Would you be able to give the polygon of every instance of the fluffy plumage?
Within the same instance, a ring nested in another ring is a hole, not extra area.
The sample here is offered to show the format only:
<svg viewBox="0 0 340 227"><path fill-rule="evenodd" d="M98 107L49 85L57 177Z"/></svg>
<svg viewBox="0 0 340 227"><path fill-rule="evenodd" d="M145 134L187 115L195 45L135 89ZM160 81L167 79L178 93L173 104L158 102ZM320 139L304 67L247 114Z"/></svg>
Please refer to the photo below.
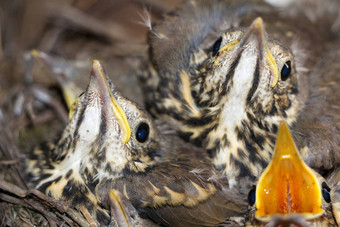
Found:
<svg viewBox="0 0 340 227"><path fill-rule="evenodd" d="M240 178L258 176L269 162L274 147L275 137L280 121L285 119L296 137L308 131L304 128L321 121L320 116L328 115L327 111L334 111L340 104L330 97L314 98L314 91L329 85L314 82L319 75L311 73L323 50L323 38L313 27L311 22L303 16L292 19L280 18L275 10L266 4L255 1L187 1L172 14L164 16L163 20L154 26L149 36L150 52L150 63L147 73L141 76L147 100L147 105L152 113L163 118L179 131L185 139L208 150L216 168L228 176L230 185L236 185ZM312 149L303 153L308 163L315 167L322 169L331 169L339 158L336 151L339 147L339 140L337 136L327 134L332 142L317 140L320 144L319 151L328 150L332 157L327 159L330 165L322 163L323 159L309 154L316 154L312 147L305 149ZM318 118L301 124L299 123L313 115L314 107L318 103L336 107L330 109L322 108L318 114ZM312 139L311 135L307 134L297 139L297 144L300 149ZM335 75L328 74L322 77L337 84ZM338 118L333 116L327 119L328 124L336 125ZM263 17L264 25L260 25L254 19L259 16Z"/></svg>
<svg viewBox="0 0 340 227"><path fill-rule="evenodd" d="M85 93L81 96L71 120L65 129L57 144L45 150L36 150L27 165L30 180L35 187L53 197L69 201L71 205L86 207L94 218L102 225L108 225L111 219L110 208L114 199L110 190L117 190L130 201L139 213L150 217L157 223L180 226L197 225L213 225L244 210L245 206L245 195L242 191L229 189L225 178L216 178L217 174L204 151L180 140L171 128L160 122L154 122L152 118L133 103L121 96L105 74L99 63L94 61L89 85Z"/></svg>

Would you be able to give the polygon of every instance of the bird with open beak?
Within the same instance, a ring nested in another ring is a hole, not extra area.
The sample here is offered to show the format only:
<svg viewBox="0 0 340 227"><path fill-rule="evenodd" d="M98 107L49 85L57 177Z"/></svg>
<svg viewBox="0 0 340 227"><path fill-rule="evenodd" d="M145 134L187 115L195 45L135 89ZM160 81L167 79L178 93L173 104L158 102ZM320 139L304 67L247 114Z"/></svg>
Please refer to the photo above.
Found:
<svg viewBox="0 0 340 227"><path fill-rule="evenodd" d="M88 87L84 94L80 96L74 112L59 141L48 149L36 149L27 163L28 178L34 187L54 198L65 200L77 208L88 211L97 224L108 225L113 220L119 222L118 225L150 225L140 219L136 222L133 209L128 208L123 198L127 198L138 212L153 219L155 223L174 226L210 226L218 223L245 210L247 206L241 191L229 189L227 180L216 172L206 152L188 143L182 141L173 130L160 121L155 122L147 113L139 108L133 103L121 96L108 78L99 62L94 60Z"/></svg>
<svg viewBox="0 0 340 227"><path fill-rule="evenodd" d="M271 159L280 122L284 119L290 127L304 158L308 164L320 170L332 169L340 159L339 118L338 111L340 107L340 102L333 97L340 97L340 90L336 88L340 81L336 73L323 73L322 80L315 66L323 54L323 38L307 19L302 16L293 20L278 17L275 10L256 1L215 1L193 0L187 1L172 14L165 16L163 20L151 28L149 37L150 57L147 74L141 75L148 107L152 113L166 120L187 140L208 150L215 167L228 177L230 186L237 185L242 177L258 177ZM338 64L331 67L339 68ZM317 104L321 107L314 109ZM309 128L313 128L308 134Z"/></svg>
<svg viewBox="0 0 340 227"><path fill-rule="evenodd" d="M322 176L306 165L299 153L286 123L282 121L277 137L275 149L272 160L259 178L256 186L251 189L248 196L249 208L246 214L242 217L234 217L227 220L223 225L258 226L338 226L339 222L339 201L340 169L338 169L325 180Z"/></svg>

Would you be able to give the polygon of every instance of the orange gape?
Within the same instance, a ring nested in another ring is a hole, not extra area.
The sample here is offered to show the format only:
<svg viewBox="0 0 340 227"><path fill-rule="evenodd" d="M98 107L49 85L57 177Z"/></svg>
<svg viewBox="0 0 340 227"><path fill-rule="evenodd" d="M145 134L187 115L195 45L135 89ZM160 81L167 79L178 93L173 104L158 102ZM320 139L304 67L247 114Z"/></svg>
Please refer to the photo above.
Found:
<svg viewBox="0 0 340 227"><path fill-rule="evenodd" d="M304 163L299 154L286 124L282 123L280 127L275 148L275 151L272 160L261 176L256 191L256 218L260 220L265 221L273 215L278 214L284 215L294 213L302 214L308 219L320 216L323 212L321 208L322 204L322 197L319 183L313 171Z"/></svg>

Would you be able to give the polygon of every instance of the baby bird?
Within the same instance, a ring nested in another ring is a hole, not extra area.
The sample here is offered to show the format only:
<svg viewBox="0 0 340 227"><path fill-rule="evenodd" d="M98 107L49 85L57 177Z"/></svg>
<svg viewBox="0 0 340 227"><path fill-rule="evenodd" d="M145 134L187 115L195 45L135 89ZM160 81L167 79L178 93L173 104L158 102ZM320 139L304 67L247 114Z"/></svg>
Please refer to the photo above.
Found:
<svg viewBox="0 0 340 227"><path fill-rule="evenodd" d="M334 97L340 97L339 89L335 89L340 82L335 73L325 73L321 78L316 71L311 73L323 50L323 39L304 17L288 20L277 17L275 9L255 1L214 1L194 0L187 1L173 13L167 16L152 28L149 38L150 52L150 62L147 74L142 76L147 105L151 112L169 122L188 141L207 149L215 167L228 177L230 186L236 186L242 177L258 177L271 159L275 143L275 137L281 121L285 120L292 129L298 148L303 148L302 153L308 164L318 169L331 169L340 159L340 155L336 151L340 149L338 112L340 104ZM314 130L312 135L305 134L306 128L316 126L319 131ZM336 125L330 131L325 125ZM327 137L327 140L320 140L316 137ZM313 108L320 104L325 108ZM319 147L311 146L315 142Z"/></svg>
<svg viewBox="0 0 340 227"><path fill-rule="evenodd" d="M339 198L338 199L340 178L338 173L339 169L332 174L327 180L306 165L302 159L295 145L291 134L286 124L282 121L278 134L273 158L258 180L257 186L250 190L248 197L249 203L249 209L244 217L235 217L231 218L224 223L228 226L233 224L243 226L316 226L338 226Z"/></svg>
<svg viewBox="0 0 340 227"><path fill-rule="evenodd" d="M174 132L167 126L159 121L154 122L152 118L133 103L120 95L105 73L102 67L98 61L94 61L88 87L80 97L70 121L57 144L53 146L48 150L36 150L27 164L28 177L34 187L54 198L67 200L72 206L86 208L96 222L102 225L109 225L111 218L135 226L130 219L136 215L126 217L124 209L130 208L118 205L124 203L120 196L126 197L143 217L148 216L158 224L177 226L189 226L193 225L210 226L221 222L228 217L233 216L244 210L246 205L241 191L228 189L227 181L216 173L206 153L202 150L180 140ZM141 226L147 225L143 222Z"/></svg>

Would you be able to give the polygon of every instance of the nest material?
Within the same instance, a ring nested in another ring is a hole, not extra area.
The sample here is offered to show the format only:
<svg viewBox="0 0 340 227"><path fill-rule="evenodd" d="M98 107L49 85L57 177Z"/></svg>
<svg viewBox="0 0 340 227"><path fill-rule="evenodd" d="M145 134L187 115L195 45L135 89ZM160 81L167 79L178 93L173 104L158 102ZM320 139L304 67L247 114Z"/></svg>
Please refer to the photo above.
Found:
<svg viewBox="0 0 340 227"><path fill-rule="evenodd" d="M106 62L113 64L106 64L110 74L116 76L114 81L123 93L138 102L142 103L140 92L131 97L132 92L138 92L136 79L132 77L117 76L131 74L146 55L146 36L148 28L143 21L150 16L147 9L152 9L154 20L163 13L172 10L179 1L164 0L160 1L147 0L143 1L124 1L88 0L74 1L14 0L6 1L0 2L0 112L0 226L95 226L93 219L80 209L73 209L64 202L52 198L34 189L28 187L24 179L23 168L24 159L33 148L44 142L53 142L57 139L68 120L67 109L62 97L61 91L50 71L41 65L28 60L26 52L35 49L63 58L90 62L94 57ZM88 74L83 77L89 78L91 64L88 64Z"/></svg>

